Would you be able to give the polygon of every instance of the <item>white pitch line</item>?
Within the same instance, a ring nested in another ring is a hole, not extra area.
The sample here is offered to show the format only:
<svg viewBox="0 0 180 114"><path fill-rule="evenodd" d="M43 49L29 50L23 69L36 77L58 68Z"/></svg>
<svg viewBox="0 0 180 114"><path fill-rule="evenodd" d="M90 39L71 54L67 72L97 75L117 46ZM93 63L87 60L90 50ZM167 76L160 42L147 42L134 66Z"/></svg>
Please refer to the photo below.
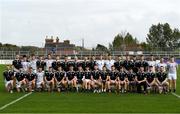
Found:
<svg viewBox="0 0 180 114"><path fill-rule="evenodd" d="M14 104L15 103L28 96L33 93L31 92L29 93L28 93L21 97L5 105L1 107L0 106L0 111L4 109L10 105Z"/></svg>
<svg viewBox="0 0 180 114"><path fill-rule="evenodd" d="M175 97L180 98L180 96L177 94L176 93L172 93L172 95L177 96Z"/></svg>

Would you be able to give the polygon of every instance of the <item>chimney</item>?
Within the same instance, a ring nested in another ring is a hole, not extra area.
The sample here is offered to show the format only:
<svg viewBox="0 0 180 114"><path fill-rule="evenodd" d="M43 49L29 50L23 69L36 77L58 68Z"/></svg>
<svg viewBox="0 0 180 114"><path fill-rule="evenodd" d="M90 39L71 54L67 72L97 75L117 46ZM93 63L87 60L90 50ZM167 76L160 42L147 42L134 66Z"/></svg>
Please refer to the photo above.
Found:
<svg viewBox="0 0 180 114"><path fill-rule="evenodd" d="M59 39L57 35L56 39L56 43L59 43Z"/></svg>
<svg viewBox="0 0 180 114"><path fill-rule="evenodd" d="M46 34L46 39L48 39L48 36Z"/></svg>

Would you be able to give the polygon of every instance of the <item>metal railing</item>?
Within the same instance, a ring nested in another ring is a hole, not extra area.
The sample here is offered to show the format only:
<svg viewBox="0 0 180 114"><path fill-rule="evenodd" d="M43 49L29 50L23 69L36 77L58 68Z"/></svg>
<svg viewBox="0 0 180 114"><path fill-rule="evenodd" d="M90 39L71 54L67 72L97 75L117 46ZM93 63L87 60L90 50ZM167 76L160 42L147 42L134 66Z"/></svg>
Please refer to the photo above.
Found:
<svg viewBox="0 0 180 114"><path fill-rule="evenodd" d="M140 55L142 54L146 56L155 55L153 56L162 57L160 56L166 57L175 56L176 58L180 58L180 51L172 52L174 51L152 51L154 52L146 51L112 51L109 53L113 56L123 56L127 54L132 55ZM100 54L104 56L108 54L107 53L103 51L76 51L78 52L74 52L70 54L63 53L61 52L56 52L51 54L56 55L64 56L67 55L72 57L77 56L80 58L83 58L85 56L99 56ZM21 55L25 55L30 56L32 53L29 51L0 51L0 59L14 59L17 54ZM45 51L36 51L32 54L35 54L37 56L42 56L46 57L49 52Z"/></svg>

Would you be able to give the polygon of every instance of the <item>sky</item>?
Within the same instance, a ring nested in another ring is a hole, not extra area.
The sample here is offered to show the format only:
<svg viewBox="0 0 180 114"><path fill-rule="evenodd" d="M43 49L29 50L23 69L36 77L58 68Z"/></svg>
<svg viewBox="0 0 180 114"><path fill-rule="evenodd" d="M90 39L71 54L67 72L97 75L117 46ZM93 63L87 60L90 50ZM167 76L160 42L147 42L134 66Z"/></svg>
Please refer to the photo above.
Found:
<svg viewBox="0 0 180 114"><path fill-rule="evenodd" d="M0 12L1 16L0 21L0 42L5 43L10 43L22 46L27 45L37 46L40 47L44 46L46 36L51 37L49 36L59 37L61 41L66 40L70 40L74 44L80 46L82 39L84 39L85 47L90 48L95 47L99 43L108 46L108 45L118 33L127 32L131 33L135 37L141 42L146 41L146 37L149 30L152 24L163 23L169 23L172 28L176 28L180 29L180 0L0 0Z"/></svg>

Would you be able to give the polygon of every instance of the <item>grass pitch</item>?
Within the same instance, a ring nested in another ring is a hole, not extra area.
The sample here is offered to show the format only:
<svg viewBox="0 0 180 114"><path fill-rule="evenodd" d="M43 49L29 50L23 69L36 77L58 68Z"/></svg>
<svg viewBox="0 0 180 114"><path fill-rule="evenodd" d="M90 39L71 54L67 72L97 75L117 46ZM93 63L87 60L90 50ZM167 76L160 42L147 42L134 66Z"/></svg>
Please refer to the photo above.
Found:
<svg viewBox="0 0 180 114"><path fill-rule="evenodd" d="M91 93L71 93L73 92L62 93L52 92L54 93L43 92L41 93L35 92L15 103L8 106L0 111L0 113L180 113L180 98L179 98L175 96L170 93L166 95L162 94L163 95L155 94L146 95L140 94L126 94L104 93L100 94L96 93L97 94ZM13 94L8 93L5 91L2 73L4 71L5 67L4 65L0 65L0 107L1 107L21 97L28 93L18 93L14 92ZM176 94L180 96L180 66L178 70L177 90Z"/></svg>

